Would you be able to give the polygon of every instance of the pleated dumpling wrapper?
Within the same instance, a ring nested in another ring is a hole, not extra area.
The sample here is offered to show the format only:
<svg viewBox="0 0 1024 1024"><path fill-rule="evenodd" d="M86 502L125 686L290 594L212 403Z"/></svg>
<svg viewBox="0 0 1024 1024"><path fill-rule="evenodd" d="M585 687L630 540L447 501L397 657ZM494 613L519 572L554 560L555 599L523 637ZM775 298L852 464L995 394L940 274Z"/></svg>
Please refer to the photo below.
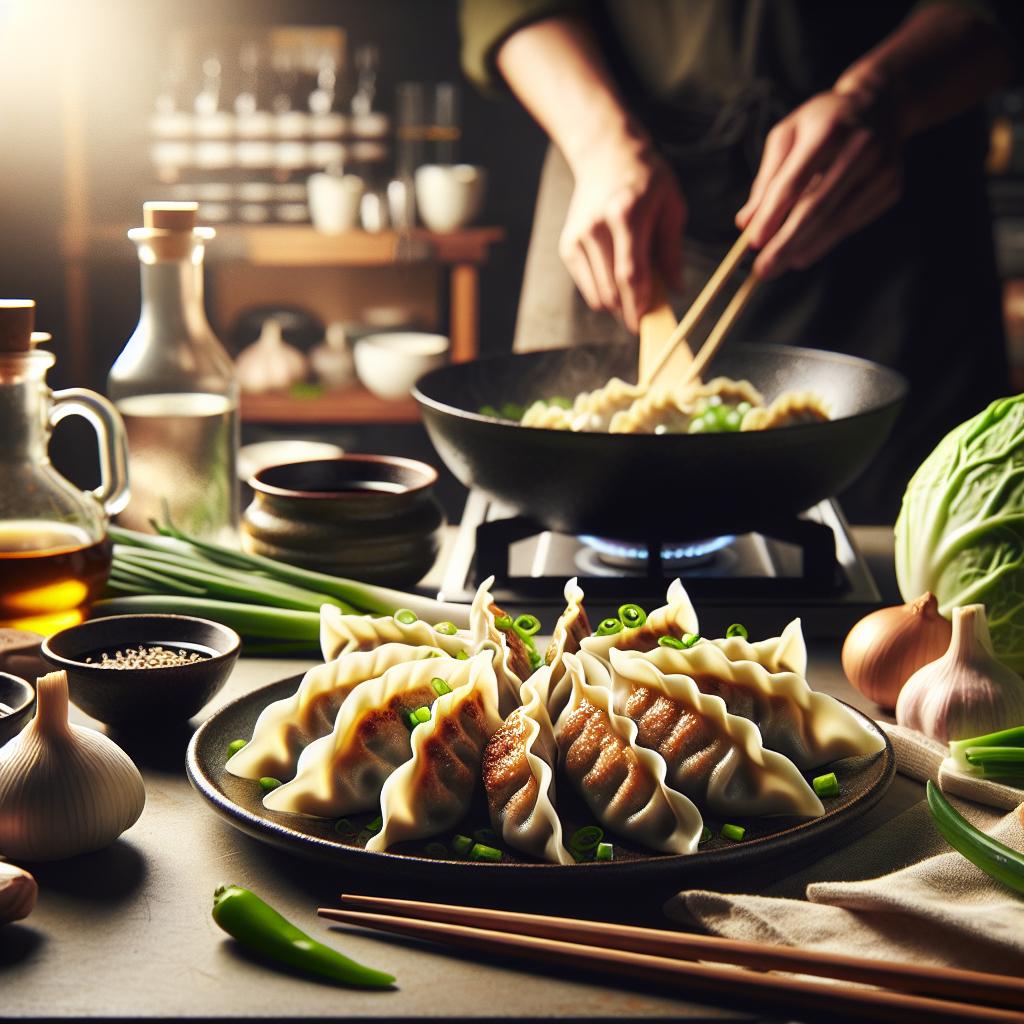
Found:
<svg viewBox="0 0 1024 1024"><path fill-rule="evenodd" d="M551 722L546 709L546 695L552 672L551 666L543 666L524 682L521 691L522 705L511 712L489 741L483 756L482 773L492 825L507 846L535 857L559 864L572 864L576 859L564 848L561 824L556 811L554 770L558 753Z"/></svg>
<svg viewBox="0 0 1024 1024"><path fill-rule="evenodd" d="M619 632L602 636L590 635L580 638L579 649L607 662L611 649L647 651L657 648L660 636L670 635L679 638L689 633L696 633L698 629L698 619L692 604L680 580L676 579L669 586L666 597L666 604L652 611L642 626L623 629ZM571 682L567 675L556 671L548 699L548 710L553 720L557 720L568 701L571 689ZM567 585L566 592L568 597L570 592Z"/></svg>
<svg viewBox="0 0 1024 1024"><path fill-rule="evenodd" d="M761 665L769 672L792 672L806 678L808 657L800 619L796 618L787 625L780 636L757 641L751 641L740 635L709 640L732 661L754 661Z"/></svg>
<svg viewBox="0 0 1024 1024"><path fill-rule="evenodd" d="M884 740L862 717L831 696L811 689L803 675L788 670L770 671L755 660L731 660L728 654L737 652L737 647L725 650L715 642L702 640L685 650L660 647L643 655L664 674L689 676L701 692L721 697L730 713L751 720L759 728L765 746L786 756L804 772L845 757L875 754L884 749Z"/></svg>
<svg viewBox="0 0 1024 1024"><path fill-rule="evenodd" d="M568 703L554 726L564 773L600 823L628 841L666 853L687 854L696 850L704 824L695 803L666 784L666 764L658 753L638 745L636 724L613 711L611 690L609 686L588 684L580 657L570 654L563 655L571 688Z"/></svg>
<svg viewBox="0 0 1024 1024"><path fill-rule="evenodd" d="M500 713L504 717L519 705L521 684L532 674L533 670L525 643L514 629L500 630L496 623L499 616L507 615L496 604L490 590L494 582L494 577L489 577L480 584L470 609L470 630L478 649L485 643L495 645L499 653L494 662L499 692Z"/></svg>
<svg viewBox="0 0 1024 1024"><path fill-rule="evenodd" d="M385 782L394 770L412 756L410 714L423 707L430 707L447 689L455 690L468 683L480 664L490 664L495 652L489 647L473 659L434 658L398 664L379 677L362 682L352 690L339 711L332 732L308 745L299 757L295 778L268 793L263 802L268 810L333 818L375 807Z"/></svg>
<svg viewBox="0 0 1024 1024"><path fill-rule="evenodd" d="M577 653L583 640L591 635L593 631L583 604L584 592L575 577L566 582L564 593L566 606L556 623L552 633L552 638L545 652L545 664L551 668L551 673L547 688L548 692L557 685L565 673L565 667L562 661L562 655L566 653Z"/></svg>
<svg viewBox="0 0 1024 1024"><path fill-rule="evenodd" d="M366 844L367 851L382 852L398 842L431 837L452 830L468 813L480 772L484 749L490 737L500 728L502 721L498 712L498 687L492 659L483 652L467 662L469 677L466 683L439 697L431 706L429 719L413 727L411 735L411 756L389 776L380 794L382 828Z"/></svg>
<svg viewBox="0 0 1024 1024"><path fill-rule="evenodd" d="M320 612L320 643L325 662L329 662L344 654L369 651L388 643L398 643L413 646L434 646L450 656L461 654L468 656L477 650L477 641L469 630L457 629L453 632L445 632L420 619L407 622L393 616L379 616L344 614L335 605L322 605Z"/></svg>
<svg viewBox="0 0 1024 1024"><path fill-rule="evenodd" d="M347 697L360 683L380 676L398 664L445 656L441 650L432 646L412 646L402 643L388 643L369 651L345 654L307 671L295 693L268 705L260 714L249 742L228 760L226 769L236 776L253 779L269 777L284 781L293 777L301 752L315 740L331 732L338 712Z"/></svg>
<svg viewBox="0 0 1024 1024"><path fill-rule="evenodd" d="M638 743L659 753L666 763L668 784L694 801L698 806L716 815L817 817L825 811L820 800L793 762L782 754L764 748L759 730L751 721L729 713L721 697L701 693L691 677L664 673L642 653L612 650L610 677L614 708L636 724ZM603 663L585 654L581 658L589 680L609 671Z"/></svg>

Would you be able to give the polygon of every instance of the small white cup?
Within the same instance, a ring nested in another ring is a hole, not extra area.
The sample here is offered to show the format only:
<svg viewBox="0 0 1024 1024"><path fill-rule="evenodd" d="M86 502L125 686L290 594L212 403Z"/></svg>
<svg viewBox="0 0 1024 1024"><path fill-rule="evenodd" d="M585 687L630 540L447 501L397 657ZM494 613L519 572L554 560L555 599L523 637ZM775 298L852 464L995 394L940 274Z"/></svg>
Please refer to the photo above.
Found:
<svg viewBox="0 0 1024 1024"><path fill-rule="evenodd" d="M468 225L478 216L482 208L486 189L487 174L485 168L466 164L445 165L429 164L417 168L415 175L415 190L418 213L426 227L437 232L451 232Z"/></svg>
<svg viewBox="0 0 1024 1024"><path fill-rule="evenodd" d="M309 211L314 227L322 233L336 234L351 230L358 225L360 203L364 190L363 180L357 175L337 175L321 172L311 175L307 182Z"/></svg>
<svg viewBox="0 0 1024 1024"><path fill-rule="evenodd" d="M420 376L444 363L449 346L449 339L443 335L410 331L406 332L388 332L364 336L356 341L353 352L356 372L361 382L369 391L383 399L396 400L408 397L410 389Z"/></svg>

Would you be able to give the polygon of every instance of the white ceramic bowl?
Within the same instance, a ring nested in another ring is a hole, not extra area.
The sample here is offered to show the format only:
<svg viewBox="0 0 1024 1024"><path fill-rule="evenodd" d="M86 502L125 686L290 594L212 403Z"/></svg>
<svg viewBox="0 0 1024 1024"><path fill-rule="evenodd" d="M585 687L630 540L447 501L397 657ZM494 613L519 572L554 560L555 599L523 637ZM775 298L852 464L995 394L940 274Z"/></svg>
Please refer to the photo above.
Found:
<svg viewBox="0 0 1024 1024"><path fill-rule="evenodd" d="M443 335L418 332L390 332L368 335L357 340L354 346L354 359L357 376L365 387L380 398L391 400L399 400L407 397L412 386L420 376L444 363L449 346L449 339Z"/></svg>
<svg viewBox="0 0 1024 1024"><path fill-rule="evenodd" d="M363 180L355 175L338 175L321 172L311 175L307 182L309 214L316 230L328 234L337 234L354 229L358 225L360 204L364 190Z"/></svg>
<svg viewBox="0 0 1024 1024"><path fill-rule="evenodd" d="M485 168L466 164L444 165L434 164L420 166L415 173L415 191L418 214L426 227L437 232L449 232L467 226L478 216L482 208L485 194L487 177Z"/></svg>

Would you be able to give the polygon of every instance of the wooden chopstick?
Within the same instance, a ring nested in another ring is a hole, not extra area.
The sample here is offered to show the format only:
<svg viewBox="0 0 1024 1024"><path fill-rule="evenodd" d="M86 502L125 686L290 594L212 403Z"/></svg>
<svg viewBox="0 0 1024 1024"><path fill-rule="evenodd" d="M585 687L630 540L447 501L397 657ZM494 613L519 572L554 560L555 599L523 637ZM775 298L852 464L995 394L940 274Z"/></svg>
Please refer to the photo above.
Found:
<svg viewBox="0 0 1024 1024"><path fill-rule="evenodd" d="M662 371L677 344L687 339L689 334L719 293L726 282L733 273L749 248L749 230L744 230L707 282L661 350L657 358L647 370L645 379L639 381L640 385L650 386Z"/></svg>
<svg viewBox="0 0 1024 1024"><path fill-rule="evenodd" d="M929 1024L961 1024L983 1021L1024 1022L1024 1012L921 997L887 990L817 982L787 976L757 972L738 967L683 961L659 956L474 927L384 914L320 908L317 914L328 919L481 952L493 952L541 961L547 966L558 964L599 970L606 975L624 976L682 989L685 994L712 993L790 1012L814 1010L861 1020L904 1022L909 1019L929 1020Z"/></svg>

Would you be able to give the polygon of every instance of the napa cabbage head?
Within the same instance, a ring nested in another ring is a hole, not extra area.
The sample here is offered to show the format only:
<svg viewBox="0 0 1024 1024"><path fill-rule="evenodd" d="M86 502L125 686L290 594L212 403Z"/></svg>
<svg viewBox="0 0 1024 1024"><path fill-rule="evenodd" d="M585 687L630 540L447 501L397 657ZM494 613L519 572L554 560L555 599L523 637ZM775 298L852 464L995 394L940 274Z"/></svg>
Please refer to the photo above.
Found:
<svg viewBox="0 0 1024 1024"><path fill-rule="evenodd" d="M941 612L949 618L952 608L981 602L985 606L993 644L998 658L1018 672L1024 673L1024 394L993 402L989 407L948 434L919 468L908 484L895 530L895 556L898 584L905 600L911 600L930 590L938 599Z"/></svg>

